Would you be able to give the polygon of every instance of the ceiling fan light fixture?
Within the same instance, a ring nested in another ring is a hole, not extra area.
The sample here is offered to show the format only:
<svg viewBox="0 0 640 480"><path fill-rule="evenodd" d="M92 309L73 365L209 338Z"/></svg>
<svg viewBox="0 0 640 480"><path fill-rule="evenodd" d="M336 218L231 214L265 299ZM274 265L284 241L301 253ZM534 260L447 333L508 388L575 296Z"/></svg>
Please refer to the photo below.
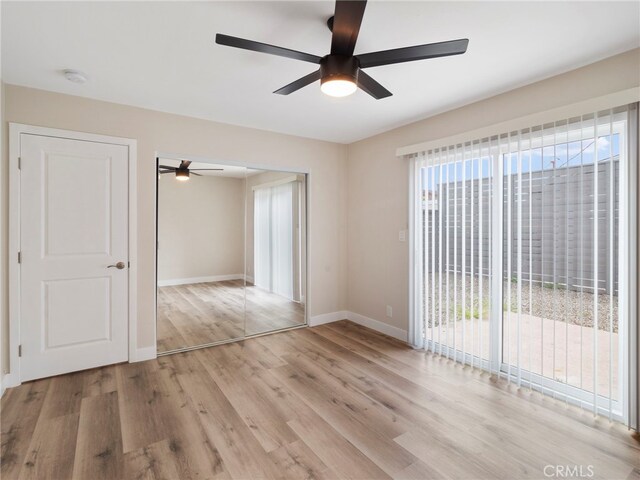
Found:
<svg viewBox="0 0 640 480"><path fill-rule="evenodd" d="M357 89L357 82L359 70L359 65L356 58L337 55L328 55L322 59L320 66L321 78L321 91L327 95L335 97L345 97L354 93Z"/></svg>
<svg viewBox="0 0 640 480"><path fill-rule="evenodd" d="M321 81L321 91L325 94L334 97L346 97L356 92L357 86L353 80L349 78L339 78L331 77Z"/></svg>
<svg viewBox="0 0 640 480"><path fill-rule="evenodd" d="M188 181L190 177L190 173L188 169L183 169L179 168L177 169L176 170L176 179L179 181Z"/></svg>

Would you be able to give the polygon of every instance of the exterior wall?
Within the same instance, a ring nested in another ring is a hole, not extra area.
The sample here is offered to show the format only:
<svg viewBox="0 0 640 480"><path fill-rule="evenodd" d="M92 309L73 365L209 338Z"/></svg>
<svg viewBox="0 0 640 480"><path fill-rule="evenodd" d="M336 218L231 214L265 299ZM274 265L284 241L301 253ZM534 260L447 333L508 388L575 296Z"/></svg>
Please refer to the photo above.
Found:
<svg viewBox="0 0 640 480"><path fill-rule="evenodd" d="M593 194L594 164L566 168L538 170L522 173L522 225L524 229L522 251L522 279L528 282L530 273L534 284L569 285L569 290L592 292L594 275ZM437 190L429 204L423 202L423 217L427 223L429 233L435 228L435 238L428 241L439 252L440 240L440 217L442 217L442 236L444 245L447 233L446 224L447 215L451 220L448 231L450 239L458 238L457 255L443 253L442 262L438 255L428 265L427 271L440 271L440 262L444 271L453 272L464 264L468 275L479 275L480 252L482 252L483 275L488 276L490 272L490 227L485 227L481 240L478 231L478 218L482 215L484 226L491 225L491 209L489 205L493 182L485 177L482 186L483 210L479 211L479 183L478 179L443 184L440 199ZM619 187L619 158L614 156L614 203L610 203L610 162L601 160L598 169L598 211L607 212L605 217L601 212L598 227L599 244L603 253L613 250L613 286L611 280L610 255L601 253L598 257L598 288L601 293L611 294L611 285L616 296L618 285L618 241L610 245L608 216L613 212L616 232L618 227ZM511 217L512 226L511 258L516 260L518 251L517 218L515 206L520 195L520 188L515 175L511 175L511 203L514 207ZM463 197L467 216L465 235L466 252L462 250L462 213ZM503 275L505 282L515 275L515 261L510 274L507 269L507 250L505 246ZM504 193L506 199L508 190L505 176ZM453 221L457 202L457 222ZM531 232L527 234L530 221L532 226ZM471 218L472 205L476 208ZM424 258L430 258L429 252Z"/></svg>

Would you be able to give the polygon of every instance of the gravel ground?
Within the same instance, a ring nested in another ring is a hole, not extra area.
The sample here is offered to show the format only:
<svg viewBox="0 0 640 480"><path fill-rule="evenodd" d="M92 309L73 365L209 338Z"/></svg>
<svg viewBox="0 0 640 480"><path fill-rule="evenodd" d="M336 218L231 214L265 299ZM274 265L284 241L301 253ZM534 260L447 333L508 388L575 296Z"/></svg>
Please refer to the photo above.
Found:
<svg viewBox="0 0 640 480"><path fill-rule="evenodd" d="M522 312L531 315L588 327L594 326L593 294L565 289L560 286L533 284L530 289L528 281L523 281L522 286ZM477 276L473 278L474 301L471 309L471 277L466 275L466 306L464 314L466 318L488 318L490 311L489 291L490 281L488 277L483 277L483 302L478 297L478 291L479 285ZM618 331L618 305L617 296L612 297L607 294L599 294L598 299L598 329L609 331L609 326L611 301L613 300L613 333ZM458 318L463 318L462 301L462 275L449 274L449 302L450 316L457 312ZM518 283L505 281L503 286L505 294L503 310L508 310L507 291L510 284L511 290L511 311L517 313ZM438 310L439 289L438 291L439 276L436 272L435 279L435 306ZM443 284L442 293L444 313L447 288ZM454 294L457 289L457 310L454 306ZM427 287L431 299L431 282ZM457 288L454 290L454 280L457 280ZM429 283L433 279L429 275Z"/></svg>

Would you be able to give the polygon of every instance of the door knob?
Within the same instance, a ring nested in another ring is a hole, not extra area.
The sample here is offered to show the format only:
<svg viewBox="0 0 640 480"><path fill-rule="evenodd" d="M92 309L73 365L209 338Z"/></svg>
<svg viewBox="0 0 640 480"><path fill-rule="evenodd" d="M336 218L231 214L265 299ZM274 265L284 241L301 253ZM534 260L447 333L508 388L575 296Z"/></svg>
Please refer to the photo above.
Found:
<svg viewBox="0 0 640 480"><path fill-rule="evenodd" d="M120 270L124 269L125 267L125 263L121 261L120 261L115 264L111 265L108 265L107 268L116 268Z"/></svg>

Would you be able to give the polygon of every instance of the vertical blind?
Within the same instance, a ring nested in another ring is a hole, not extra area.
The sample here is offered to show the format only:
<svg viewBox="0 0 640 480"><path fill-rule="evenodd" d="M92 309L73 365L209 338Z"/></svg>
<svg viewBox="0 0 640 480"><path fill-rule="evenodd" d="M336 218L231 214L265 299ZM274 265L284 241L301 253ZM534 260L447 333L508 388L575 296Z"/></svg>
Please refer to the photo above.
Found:
<svg viewBox="0 0 640 480"><path fill-rule="evenodd" d="M257 188L254 192L254 281L256 286L289 299L294 300L294 240L295 231L294 220L295 200L297 196L297 182L289 182L271 187Z"/></svg>
<svg viewBox="0 0 640 480"><path fill-rule="evenodd" d="M431 149L415 156L413 198L415 318L412 337L414 345L474 367L486 369L520 386L537 390L619 420L627 419L630 406L629 355L633 345L629 321L630 188L628 151L637 131L635 105L580 116L486 138Z"/></svg>

